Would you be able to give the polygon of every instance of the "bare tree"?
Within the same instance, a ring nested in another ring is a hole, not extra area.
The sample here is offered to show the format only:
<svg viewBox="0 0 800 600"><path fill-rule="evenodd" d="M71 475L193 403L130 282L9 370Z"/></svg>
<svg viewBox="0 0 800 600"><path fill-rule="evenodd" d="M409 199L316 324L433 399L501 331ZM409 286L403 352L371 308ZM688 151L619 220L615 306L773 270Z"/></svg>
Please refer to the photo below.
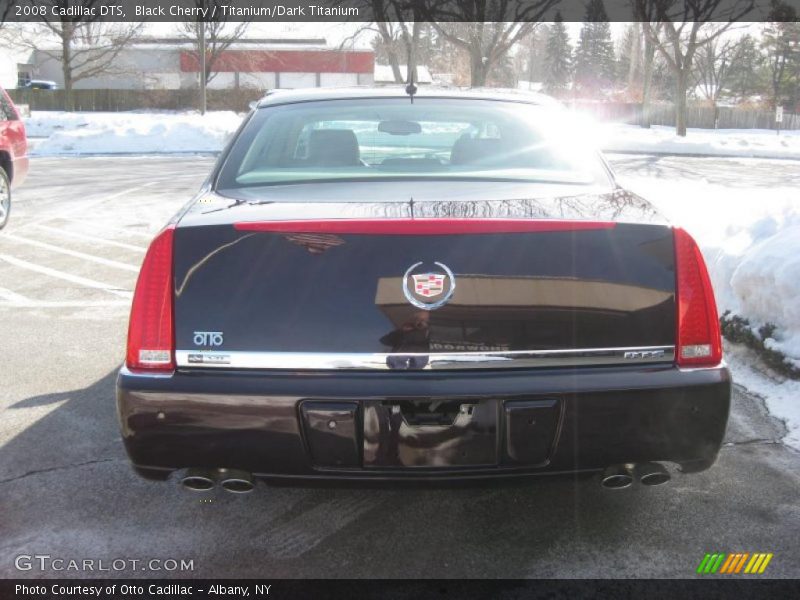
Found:
<svg viewBox="0 0 800 600"><path fill-rule="evenodd" d="M645 35L644 44L643 64L642 75L642 119L640 124L644 128L651 128L650 113L650 106L652 97L653 79L653 75L655 59L655 45L649 36Z"/></svg>
<svg viewBox="0 0 800 600"><path fill-rule="evenodd" d="M400 69L401 60L396 50L395 42L397 38L393 22L383 21L376 21L375 23L382 42L386 50L387 56L393 75L395 82L399 83L403 82L404 75Z"/></svg>
<svg viewBox="0 0 800 600"><path fill-rule="evenodd" d="M695 83L700 92L712 105L714 109L714 117L715 129L717 126L719 115L718 101L725 85L729 78L732 70L732 63L739 51L741 39L731 39L723 40L717 37L703 46L698 53L695 62Z"/></svg>
<svg viewBox="0 0 800 600"><path fill-rule="evenodd" d="M560 2L557 0L529 0L523 3L516 0L465 0L459 3L445 2L432 2L425 9L425 18L429 20L441 35L455 46L463 50L469 55L471 82L472 87L486 85L489 74L496 65L504 59L509 51L517 42L530 34L544 15ZM453 22L466 17L471 22Z"/></svg>
<svg viewBox="0 0 800 600"><path fill-rule="evenodd" d="M65 94L65 110L74 109L73 89L76 82L105 74L122 73L115 63L120 53L139 33L143 23L109 23L98 21L99 17L82 17L80 21L72 17L64 17L60 20L43 20L29 28L17 28L8 41L19 48L24 48L61 64ZM88 10L83 13L88 14L90 10L100 4L102 0L81 0L70 2L71 7L80 6ZM39 4L47 7L47 19L52 19L52 8L64 6L64 0L39 0Z"/></svg>
<svg viewBox="0 0 800 600"><path fill-rule="evenodd" d="M645 34L665 60L675 77L676 135L686 136L687 124L686 120L687 92L693 68L693 63L698 50L725 32L736 22L753 10L755 0L633 0L635 13L641 22Z"/></svg>
<svg viewBox="0 0 800 600"><path fill-rule="evenodd" d="M207 22L200 15L196 20L186 21L180 24L182 34L193 46L190 54L197 66L199 77L198 84L201 98L200 103L201 112L205 113L205 96L207 84L217 75L217 69L220 59L232 44L243 37L250 23L248 20L229 24L221 7L228 2L224 0L193 0L197 8L205 9L216 15L215 20Z"/></svg>
<svg viewBox="0 0 800 600"><path fill-rule="evenodd" d="M410 23L403 21L390 22L386 21L374 22L380 37L381 43L392 71L396 83L404 83L410 76L414 81L418 81L417 70L419 62L419 45L422 22L414 21ZM401 67L404 62L406 69L405 74Z"/></svg>
<svg viewBox="0 0 800 600"><path fill-rule="evenodd" d="M338 2L350 6L356 6L371 14L375 21L364 25L339 46L343 47L352 42L365 32L369 31L379 34L381 49L390 65L395 82L404 83L410 75L416 82L419 57L419 46L421 31L423 26L415 4L409 0L356 0L345 1ZM402 63L406 64L406 74L401 69Z"/></svg>
<svg viewBox="0 0 800 600"><path fill-rule="evenodd" d="M627 30L620 46L619 58L621 63L627 60L627 68L625 72L619 73L620 78L624 76L626 85L629 91L635 89L638 85L641 79L643 58L641 25L637 22L633 22L628 25Z"/></svg>

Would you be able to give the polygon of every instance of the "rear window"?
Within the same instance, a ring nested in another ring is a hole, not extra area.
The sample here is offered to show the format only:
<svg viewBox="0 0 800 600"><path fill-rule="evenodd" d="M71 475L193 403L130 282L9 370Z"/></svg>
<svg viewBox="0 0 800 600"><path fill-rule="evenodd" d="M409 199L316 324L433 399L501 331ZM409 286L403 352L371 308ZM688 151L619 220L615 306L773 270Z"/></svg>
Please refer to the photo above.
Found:
<svg viewBox="0 0 800 600"><path fill-rule="evenodd" d="M300 183L386 179L462 179L546 182L589 185L608 182L608 177L598 156L584 145L574 143L559 124L564 122L561 110L520 103L484 100L416 98L413 104L406 99L381 99L304 102L258 109L235 141L221 171L217 186L221 189Z"/></svg>
<svg viewBox="0 0 800 600"><path fill-rule="evenodd" d="M8 121L17 120L17 114L10 100L6 94L5 90L0 87L0 121Z"/></svg>

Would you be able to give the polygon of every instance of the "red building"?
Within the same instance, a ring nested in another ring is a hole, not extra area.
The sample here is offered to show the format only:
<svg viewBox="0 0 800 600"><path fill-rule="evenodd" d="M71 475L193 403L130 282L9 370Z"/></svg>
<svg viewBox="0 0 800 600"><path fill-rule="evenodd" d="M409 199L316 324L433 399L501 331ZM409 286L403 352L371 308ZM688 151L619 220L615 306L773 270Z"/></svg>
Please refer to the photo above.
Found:
<svg viewBox="0 0 800 600"><path fill-rule="evenodd" d="M266 89L283 88L347 86L372 84L374 80L374 53L370 50L340 50L306 44L288 47L285 43L259 43L249 40L231 46L216 59L213 69L215 73L208 86L221 89L248 86ZM196 53L187 49L180 49L180 69L183 75L199 73L199 61Z"/></svg>

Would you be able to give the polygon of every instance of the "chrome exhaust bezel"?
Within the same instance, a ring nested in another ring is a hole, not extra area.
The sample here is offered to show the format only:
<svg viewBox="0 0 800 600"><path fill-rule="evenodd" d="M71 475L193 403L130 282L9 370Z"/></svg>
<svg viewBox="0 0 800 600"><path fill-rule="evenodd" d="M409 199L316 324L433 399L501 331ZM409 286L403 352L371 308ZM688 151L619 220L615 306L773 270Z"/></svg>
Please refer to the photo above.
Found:
<svg viewBox="0 0 800 600"><path fill-rule="evenodd" d="M639 482L643 485L650 487L662 485L668 483L671 479L671 475L664 465L658 463L650 462L637 465L634 473Z"/></svg>
<svg viewBox="0 0 800 600"><path fill-rule="evenodd" d="M180 481L181 485L187 490L198 493L207 492L213 489L216 483L212 473L204 471L192 469L188 471ZM204 485L198 486L191 483L192 482L203 482Z"/></svg>
<svg viewBox="0 0 800 600"><path fill-rule="evenodd" d="M244 494L252 492L255 487L255 483L250 479L236 477L232 477L222 480L220 483L220 487L229 493L240 494ZM232 483L235 486L243 486L239 489L231 486Z"/></svg>
<svg viewBox="0 0 800 600"><path fill-rule="evenodd" d="M255 487L255 481L250 473L236 469L218 469L218 477L221 488L230 493L237 494L244 494L252 492Z"/></svg>
<svg viewBox="0 0 800 600"><path fill-rule="evenodd" d="M607 468L603 473L601 480L601 486L607 489L625 489L631 487L634 481L634 476L630 465L615 465Z"/></svg>

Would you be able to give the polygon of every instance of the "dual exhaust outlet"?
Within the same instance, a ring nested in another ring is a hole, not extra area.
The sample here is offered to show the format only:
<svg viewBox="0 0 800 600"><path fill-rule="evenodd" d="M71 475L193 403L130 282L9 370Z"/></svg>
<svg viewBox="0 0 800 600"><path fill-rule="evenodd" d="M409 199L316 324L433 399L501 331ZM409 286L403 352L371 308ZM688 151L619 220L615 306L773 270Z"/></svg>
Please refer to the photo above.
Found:
<svg viewBox="0 0 800 600"><path fill-rule="evenodd" d="M255 485L252 475L244 471L233 469L221 468L217 469L189 469L180 481L183 487L194 492L202 492L212 490L218 483L222 489L231 493L240 494L251 492Z"/></svg>
<svg viewBox="0 0 800 600"><path fill-rule="evenodd" d="M614 465L607 468L603 473L601 480L601 485L608 489L621 489L630 487L637 478L642 485L651 486L661 485L667 483L671 478L670 474L664 466L658 463L648 462L647 463Z"/></svg>

